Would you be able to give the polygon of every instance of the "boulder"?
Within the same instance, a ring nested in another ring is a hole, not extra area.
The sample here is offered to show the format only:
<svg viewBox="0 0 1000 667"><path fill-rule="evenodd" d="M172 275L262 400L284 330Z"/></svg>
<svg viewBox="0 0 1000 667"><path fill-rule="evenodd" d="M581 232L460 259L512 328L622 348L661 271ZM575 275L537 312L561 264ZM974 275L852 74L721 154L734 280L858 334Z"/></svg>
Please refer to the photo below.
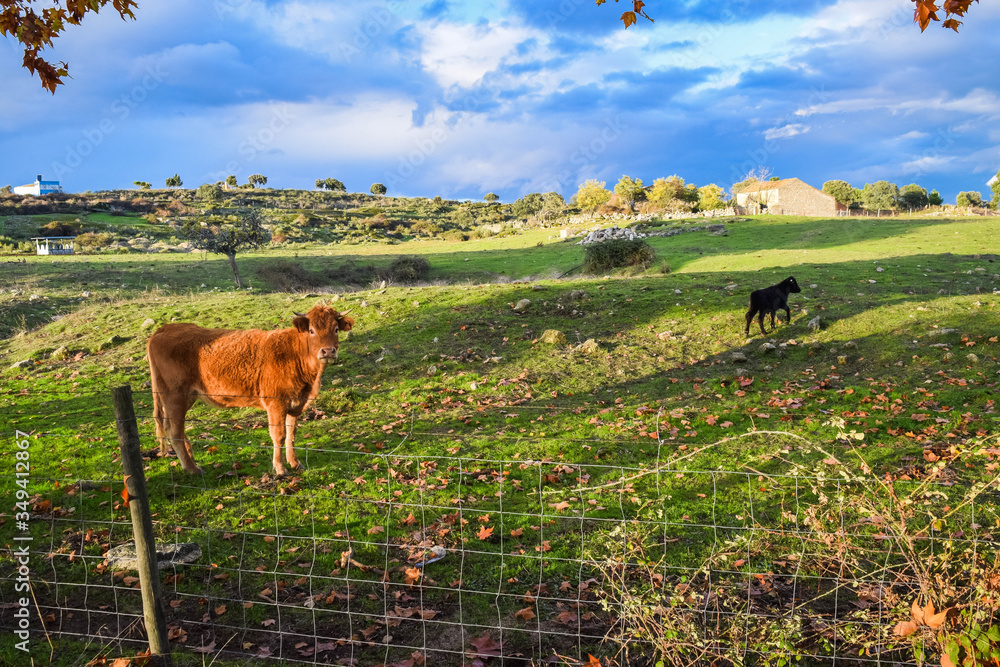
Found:
<svg viewBox="0 0 1000 667"><path fill-rule="evenodd" d="M427 375L429 376L433 376L437 374L438 372L438 368L437 366L432 364L427 369Z"/></svg>
<svg viewBox="0 0 1000 667"><path fill-rule="evenodd" d="M734 352L731 356L732 361L737 362L746 362L747 358L743 352Z"/></svg>
<svg viewBox="0 0 1000 667"><path fill-rule="evenodd" d="M599 351L599 347L594 339L588 339L580 344L575 348L576 351L587 355L595 353Z"/></svg>
<svg viewBox="0 0 1000 667"><path fill-rule="evenodd" d="M813 318L807 323L807 329L811 331L819 331L822 327L821 317L817 315Z"/></svg>
<svg viewBox="0 0 1000 667"><path fill-rule="evenodd" d="M152 318L147 318L142 322L141 327L142 329L146 329L155 325L156 321Z"/></svg>
<svg viewBox="0 0 1000 667"><path fill-rule="evenodd" d="M51 359L56 360L64 360L68 358L69 354L68 348L65 346L60 346L49 355Z"/></svg>
<svg viewBox="0 0 1000 667"><path fill-rule="evenodd" d="M527 299L522 299L512 306L513 310L518 313L523 313L527 311L530 306L532 302Z"/></svg>
<svg viewBox="0 0 1000 667"><path fill-rule="evenodd" d="M32 367L35 363L30 359L26 359L15 363L10 366L11 369L19 369Z"/></svg>

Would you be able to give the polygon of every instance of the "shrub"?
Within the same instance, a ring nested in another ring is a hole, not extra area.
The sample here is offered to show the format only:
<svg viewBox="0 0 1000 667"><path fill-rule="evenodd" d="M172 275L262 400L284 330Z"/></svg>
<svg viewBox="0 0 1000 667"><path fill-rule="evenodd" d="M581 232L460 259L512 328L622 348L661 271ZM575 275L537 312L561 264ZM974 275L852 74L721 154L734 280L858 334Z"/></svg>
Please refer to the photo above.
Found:
<svg viewBox="0 0 1000 667"><path fill-rule="evenodd" d="M468 240L469 238L468 234L458 230L450 230L443 235L444 240L455 242L463 242Z"/></svg>
<svg viewBox="0 0 1000 667"><path fill-rule="evenodd" d="M301 264L285 259L278 259L263 264L256 269L256 275L267 283L274 290L284 292L292 292L320 285L323 281L309 272Z"/></svg>
<svg viewBox="0 0 1000 667"><path fill-rule="evenodd" d="M374 216L360 220L359 225L369 229L386 229L389 225L389 221L385 214L380 212Z"/></svg>
<svg viewBox="0 0 1000 667"><path fill-rule="evenodd" d="M56 221L52 221L39 228L39 236L71 236L75 234L76 228L70 223Z"/></svg>
<svg viewBox="0 0 1000 667"><path fill-rule="evenodd" d="M388 269L388 277L394 282L406 283L413 282L424 279L429 273L431 268L429 263L424 257L408 255L399 257L392 262Z"/></svg>
<svg viewBox="0 0 1000 667"><path fill-rule="evenodd" d="M82 252L94 252L107 247L111 244L112 237L110 233L97 233L90 232L79 235L75 240L75 247Z"/></svg>
<svg viewBox="0 0 1000 667"><path fill-rule="evenodd" d="M346 260L337 266L326 268L323 272L325 277L331 281L337 283L345 284L362 285L368 284L376 275L376 270L371 265L359 265L352 260Z"/></svg>
<svg viewBox="0 0 1000 667"><path fill-rule="evenodd" d="M424 234L430 236L441 232L443 227L427 220L421 220L411 225L410 230L413 233L418 234Z"/></svg>
<svg viewBox="0 0 1000 667"><path fill-rule="evenodd" d="M655 251L645 240L639 239L633 240L619 239L586 245L583 272L592 274L604 272L612 269L628 267L648 268L655 259Z"/></svg>

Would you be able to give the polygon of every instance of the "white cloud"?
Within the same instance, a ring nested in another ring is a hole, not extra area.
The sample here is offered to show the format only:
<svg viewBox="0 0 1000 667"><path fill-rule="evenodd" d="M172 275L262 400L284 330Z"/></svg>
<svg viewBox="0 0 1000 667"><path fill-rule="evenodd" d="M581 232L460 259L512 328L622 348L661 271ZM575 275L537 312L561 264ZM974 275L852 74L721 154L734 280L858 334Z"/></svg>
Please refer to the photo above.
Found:
<svg viewBox="0 0 1000 667"><path fill-rule="evenodd" d="M787 125L767 129L764 133L765 139L769 140L783 138L788 138L811 131L810 130L812 127L800 124L787 124Z"/></svg>
<svg viewBox="0 0 1000 667"><path fill-rule="evenodd" d="M902 163L900 167L903 174L921 174L942 171L949 167L955 159L953 156L925 156L920 158Z"/></svg>
<svg viewBox="0 0 1000 667"><path fill-rule="evenodd" d="M914 130L901 135L895 138L898 140L903 140L920 139L925 138L931 135L928 133Z"/></svg>
<svg viewBox="0 0 1000 667"><path fill-rule="evenodd" d="M447 88L453 86L471 87L488 73L495 70L505 61L514 62L525 59L514 53L518 45L540 35L525 27L497 24L460 25L443 21L420 24L419 31L423 38L420 59L425 70L432 74L441 86Z"/></svg>

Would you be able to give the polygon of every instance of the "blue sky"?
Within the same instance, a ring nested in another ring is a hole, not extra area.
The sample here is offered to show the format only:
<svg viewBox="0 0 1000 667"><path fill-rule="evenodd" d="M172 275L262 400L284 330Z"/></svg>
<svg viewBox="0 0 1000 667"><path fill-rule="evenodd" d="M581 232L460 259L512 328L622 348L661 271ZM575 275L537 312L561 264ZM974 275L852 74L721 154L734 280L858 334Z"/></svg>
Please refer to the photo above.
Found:
<svg viewBox="0 0 1000 667"><path fill-rule="evenodd" d="M69 61L72 78L52 96L20 67L21 53L12 39L0 41L0 183L27 184L39 173L62 182L68 192L130 187L136 179L160 185L176 171L188 188L234 175L264 174L274 188L312 188L316 178L339 178L354 192L382 181L394 195L479 199L490 190L507 202L529 192L555 190L568 197L589 177L613 183L624 173L645 182L676 173L690 183L728 186L759 165L818 186L833 178L860 186L880 179L937 189L951 203L960 190L981 190L1000 164L1000 2L974 4L960 35L933 25L922 35L913 24L910 0L773 0L767 4L745 0L649 0L647 8L657 23L642 22L626 31L616 19L622 3L597 7L592 0L396 1L142 0L133 23L106 11L60 37L49 58Z"/></svg>

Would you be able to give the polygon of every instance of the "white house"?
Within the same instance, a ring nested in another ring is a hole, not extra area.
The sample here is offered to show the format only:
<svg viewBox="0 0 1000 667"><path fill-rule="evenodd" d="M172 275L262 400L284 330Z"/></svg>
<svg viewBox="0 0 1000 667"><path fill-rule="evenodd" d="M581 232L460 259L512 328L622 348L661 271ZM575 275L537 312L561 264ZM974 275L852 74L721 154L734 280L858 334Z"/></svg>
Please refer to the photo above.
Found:
<svg viewBox="0 0 1000 667"><path fill-rule="evenodd" d="M13 188L13 193L21 195L32 195L36 196L54 193L62 193L63 191L59 181L42 181L42 175L38 174L34 183Z"/></svg>

